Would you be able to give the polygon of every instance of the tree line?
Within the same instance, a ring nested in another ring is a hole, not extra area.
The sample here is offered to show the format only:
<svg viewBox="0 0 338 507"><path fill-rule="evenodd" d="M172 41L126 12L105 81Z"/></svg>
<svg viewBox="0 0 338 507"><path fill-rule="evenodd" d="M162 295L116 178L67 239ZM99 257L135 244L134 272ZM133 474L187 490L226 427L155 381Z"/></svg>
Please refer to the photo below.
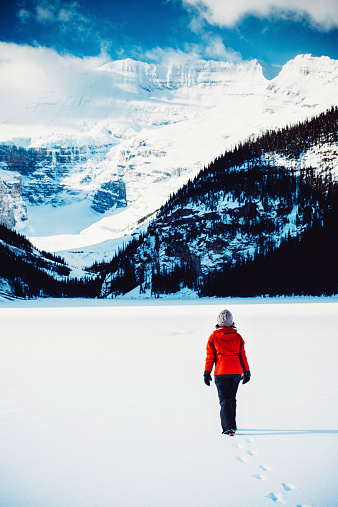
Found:
<svg viewBox="0 0 338 507"><path fill-rule="evenodd" d="M314 167L302 167L298 158L307 149L326 143L336 144L338 140L338 107L333 107L325 113L299 124L274 131L269 131L258 138L241 143L217 158L172 196L149 225L147 232L139 235L117 252L110 262L96 263L89 268L91 275L81 279L71 279L69 268L61 257L44 252L38 252L25 237L0 224L0 276L9 280L16 295L22 297L103 297L124 294L138 286L141 293L150 290L155 297L161 294L174 293L185 287L195 290L201 296L237 296L309 294L313 295L338 293L337 251L338 189L337 182L331 177L323 178ZM288 166L277 165L266 154L280 153L291 162ZM283 232L289 223L292 214L298 235Z"/></svg>
<svg viewBox="0 0 338 507"><path fill-rule="evenodd" d="M143 237L118 253L107 268L103 293L115 295L124 293L139 285L141 292L150 287L154 295L176 292L184 287L192 288L202 296L208 295L309 294L330 294L338 292L337 271L330 252L336 252L334 231L336 214L337 185L332 178L324 182L314 166L305 168L291 164L287 167L272 165L265 155L272 152L281 153L290 160L297 160L301 153L310 147L319 146L324 142L336 143L338 128L338 107L333 107L325 113L292 127L268 132L256 140L241 143L232 150L217 158L196 177L177 191L161 209ZM234 251L231 258L224 258L223 263L205 272L198 255L194 254L191 246L205 236L214 249L222 242L230 243L238 234L255 239L257 245L253 256ZM297 238L289 235L282 236L283 228L292 210L297 210L295 218L298 229ZM220 204L225 198L237 203L237 209L220 210ZM190 215L198 207L208 212ZM257 210L258 199L262 208ZM324 239L328 248L323 250ZM313 264L320 264L316 271Z"/></svg>

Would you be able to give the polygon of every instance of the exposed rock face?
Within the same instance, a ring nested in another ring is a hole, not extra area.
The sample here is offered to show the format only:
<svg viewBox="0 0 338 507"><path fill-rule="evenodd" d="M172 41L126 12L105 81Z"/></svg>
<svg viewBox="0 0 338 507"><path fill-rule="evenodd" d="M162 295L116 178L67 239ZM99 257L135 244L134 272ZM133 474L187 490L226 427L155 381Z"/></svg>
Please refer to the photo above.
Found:
<svg viewBox="0 0 338 507"><path fill-rule="evenodd" d="M101 189L96 192L93 199L92 208L97 212L102 214L111 209L125 207L127 206L126 195L126 188L122 178L117 181L112 181L105 183L101 186Z"/></svg>
<svg viewBox="0 0 338 507"><path fill-rule="evenodd" d="M253 139L263 131L283 127L323 112L337 102L338 60L301 55L285 65L279 74L271 80L265 78L261 65L255 61L236 65L225 62L198 61L175 65L156 65L128 60L111 62L97 68L89 68L79 59L73 69L68 60L59 59L60 79L50 79L49 62L44 60L41 70L46 80L41 88L26 86L25 80L17 90L12 90L11 74L1 67L0 124L0 139L8 146L0 145L0 159L10 171L18 171L23 177L23 196L30 212L28 221L21 228L41 249L53 251L80 248L123 236L128 228L154 214L177 190L217 156L247 138ZM105 218L107 227L101 227L102 213L122 205L121 212ZM38 65L34 50L26 50L26 64ZM126 188L128 204L118 183L121 177ZM17 64L16 53L12 53L14 70ZM94 224L92 208L99 213ZM243 209L242 213L255 213L254 209ZM13 107L19 102L23 107ZM18 46L21 55L23 48Z"/></svg>
<svg viewBox="0 0 338 507"><path fill-rule="evenodd" d="M61 167L67 164L75 162L82 162L86 160L84 153L77 147L64 148L60 147L56 147L52 149L39 147L35 148L29 148L17 147L12 144L0 144L0 162L6 163L11 171L16 171L23 175L29 176L40 167L47 167L56 166Z"/></svg>
<svg viewBox="0 0 338 507"><path fill-rule="evenodd" d="M66 188L62 180L68 175L71 168L86 161L86 155L78 148L68 148L56 147L52 149L42 148L29 148L29 149L3 144L0 147L0 163L3 169L11 172L17 172L26 179L22 192L25 200L29 203L35 205L52 203L54 206L58 204L57 196Z"/></svg>
<svg viewBox="0 0 338 507"><path fill-rule="evenodd" d="M9 198L7 186L0 179L0 222L5 225L9 228L13 228L15 224L15 221L13 209L11 208Z"/></svg>
<svg viewBox="0 0 338 507"><path fill-rule="evenodd" d="M22 197L22 188L21 177L15 173L11 178L8 174L0 172L0 222L9 228L13 228L18 221L22 221L27 219L27 210Z"/></svg>
<svg viewBox="0 0 338 507"><path fill-rule="evenodd" d="M28 204L36 206L50 204L54 207L60 206L92 196L100 185L95 180L95 174L92 170L92 164L100 162L111 146L103 146L92 148L88 146L74 146L68 147L56 146L52 148L26 148L18 147L12 144L0 144L0 168L4 177L11 179L13 174L17 175L20 181L17 188L20 195ZM115 205L121 206L125 200L125 188L120 182L114 182L112 187L108 181L106 189L104 184L98 191L106 192L106 203L102 205L103 212ZM11 190L14 198L15 188L12 183ZM21 185L21 175L25 184ZM100 199L104 201L103 194ZM111 193L110 201L108 198Z"/></svg>

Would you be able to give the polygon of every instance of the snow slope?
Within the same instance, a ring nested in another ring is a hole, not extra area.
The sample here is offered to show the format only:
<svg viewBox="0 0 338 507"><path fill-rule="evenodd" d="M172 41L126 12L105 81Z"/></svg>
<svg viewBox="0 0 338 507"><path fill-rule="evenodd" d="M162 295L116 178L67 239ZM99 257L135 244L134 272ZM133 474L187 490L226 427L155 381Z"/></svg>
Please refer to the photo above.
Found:
<svg viewBox="0 0 338 507"><path fill-rule="evenodd" d="M31 302L1 303L0 313L2 328L0 359L1 415L0 420L1 447L0 502L2 507L24 506L45 507L127 507L246 506L333 507L337 505L338 487L336 478L338 425L336 358L337 348L336 331L338 323L337 298L304 299L203 301L191 302L160 301L142 305L123 302ZM217 314L225 306L229 307L244 338L252 374L250 383L240 387L238 398L238 434L233 438L221 435L218 403L214 382L209 388L202 383L206 341L214 326Z"/></svg>
<svg viewBox="0 0 338 507"><path fill-rule="evenodd" d="M81 59L59 55L51 50L0 43L0 53L7 57L0 62L0 105L1 109L0 140L26 147L55 149L71 147L81 148L84 160L68 165L62 175L57 175L56 187L65 189L59 195L41 197L46 200L37 213L28 206L28 221L17 225L20 232L29 235L37 247L50 251L79 250L86 256L86 248L97 253L97 257L111 257L110 246L107 251L103 241L121 242L124 235L132 232L139 222L156 211L187 179L197 174L202 167L239 141L270 128L280 127L317 114L337 103L338 62L327 57L316 58L309 55L300 55L285 65L278 76L271 80L264 78L262 66L256 61L231 64L224 62L201 61L175 65L162 66L127 60L106 63L97 59ZM91 210L94 195L106 182L122 181L126 188L127 208L110 209L103 216ZM57 169L53 163L45 168L51 185ZM41 193L41 171L35 186ZM18 82L17 74L27 73L26 79ZM22 183L29 188L33 181L27 177ZM60 213L60 207L66 207L66 213Z"/></svg>

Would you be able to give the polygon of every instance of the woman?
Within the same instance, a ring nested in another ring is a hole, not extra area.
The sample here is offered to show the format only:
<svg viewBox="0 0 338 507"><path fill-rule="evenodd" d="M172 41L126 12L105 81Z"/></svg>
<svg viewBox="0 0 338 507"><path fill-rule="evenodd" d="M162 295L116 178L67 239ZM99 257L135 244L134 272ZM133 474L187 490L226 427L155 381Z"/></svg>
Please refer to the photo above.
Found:
<svg viewBox="0 0 338 507"><path fill-rule="evenodd" d="M243 337L236 330L232 315L229 310L224 310L218 315L216 329L209 338L207 345L207 355L205 364L204 379L205 384L209 386L212 379L210 374L215 363L214 377L221 407L220 415L221 419L222 433L233 437L237 428L236 423L236 395L241 378L244 384L250 380L251 375L248 362L246 356Z"/></svg>

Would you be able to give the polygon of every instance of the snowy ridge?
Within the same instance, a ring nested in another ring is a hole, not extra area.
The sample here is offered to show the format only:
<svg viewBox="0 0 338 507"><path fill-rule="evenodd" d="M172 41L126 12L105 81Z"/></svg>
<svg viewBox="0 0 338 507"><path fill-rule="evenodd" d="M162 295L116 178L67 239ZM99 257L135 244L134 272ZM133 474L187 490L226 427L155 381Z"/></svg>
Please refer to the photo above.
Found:
<svg viewBox="0 0 338 507"><path fill-rule="evenodd" d="M116 256L101 271L107 273L100 293L103 297L127 294L133 298L138 290L140 297L158 297L164 293L178 293L184 288L194 289L201 296L223 296L262 294L336 294L337 288L332 271L337 269L331 260L336 256L332 232L335 228L337 196L338 108L333 108L313 119L278 131L270 131L256 139L245 142L217 159L174 195L149 224L147 231ZM312 278L309 274L313 267L305 265L304 254L307 258L310 244L318 267ZM299 263L297 274L290 279L290 257L294 266ZM270 277L263 275L269 266L273 270L274 287L269 282ZM322 240L326 243L326 250L315 250ZM306 280L312 280L314 285L310 286ZM331 252L327 259L324 252ZM278 252L279 258L272 256Z"/></svg>
<svg viewBox="0 0 338 507"><path fill-rule="evenodd" d="M256 61L234 65L225 62L201 61L179 65L162 66L127 60L111 62L94 66L80 60L69 61L58 56L56 64L47 53L43 69L38 67L42 79L35 88L29 80L22 83L22 88L11 91L9 100L4 102L5 93L0 95L0 103L3 113L0 128L0 140L30 149L68 150L72 147L83 152L83 160L70 159L65 162L41 161L40 169L23 177L23 192L35 197L35 202L28 202L28 221L16 223L19 231L30 236L36 246L48 251L89 250L100 257L110 256L108 242L121 243L145 217L152 214L181 186L214 158L244 138L318 114L337 102L338 62L325 57L315 58L310 55L302 55L285 65L279 75L270 81L264 77L261 65ZM37 66L34 49L23 47L22 54L28 63ZM0 65L1 89L9 93L8 65L6 74ZM53 194L46 195L47 183ZM19 58L13 47L13 60Z"/></svg>
<svg viewBox="0 0 338 507"><path fill-rule="evenodd" d="M158 65L135 61L131 59L108 63L100 69L111 73L115 83L119 86L125 85L123 88L133 92L139 92L139 88L149 93L157 90L174 93L181 89L178 95L183 95L186 88L190 89L197 86L210 88L216 86L227 86L234 81L243 82L250 76L252 83L256 80L261 82L262 74L262 67L256 60L254 61L241 64L233 64L226 62L204 61L200 61L193 63L184 63L180 65Z"/></svg>

